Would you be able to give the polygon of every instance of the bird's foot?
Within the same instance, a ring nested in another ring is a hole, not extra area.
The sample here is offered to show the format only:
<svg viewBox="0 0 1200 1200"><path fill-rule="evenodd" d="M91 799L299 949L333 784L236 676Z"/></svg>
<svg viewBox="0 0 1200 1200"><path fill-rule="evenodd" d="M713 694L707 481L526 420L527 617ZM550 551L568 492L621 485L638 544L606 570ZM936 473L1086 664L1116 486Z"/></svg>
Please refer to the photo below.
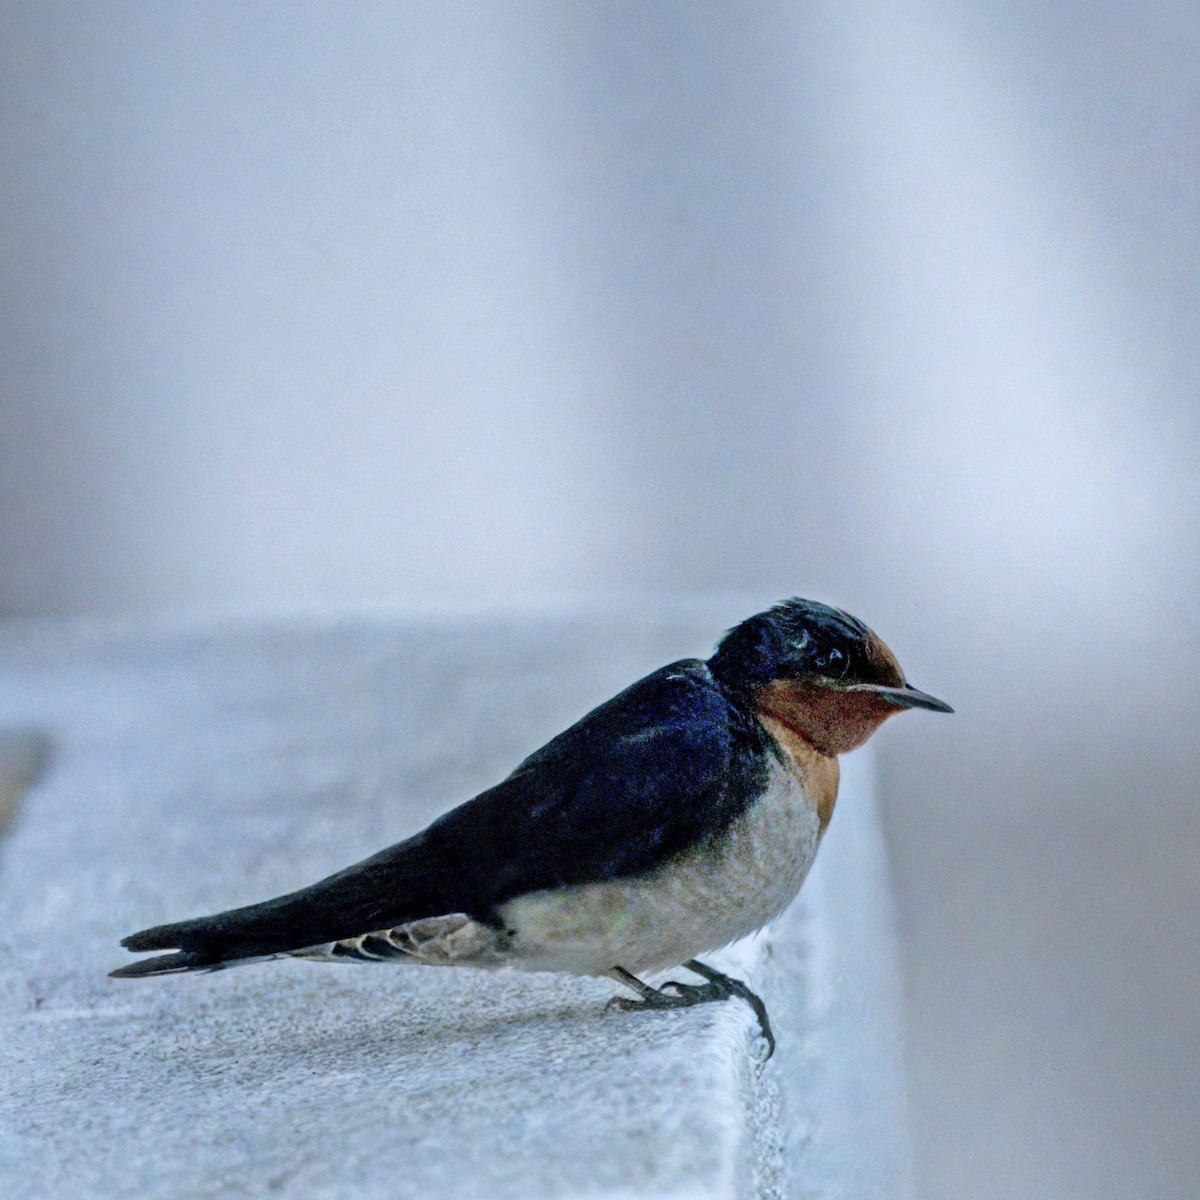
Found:
<svg viewBox="0 0 1200 1200"><path fill-rule="evenodd" d="M688 1007L698 1004L734 998L744 999L755 1012L766 1047L763 1063L773 1055L776 1045L764 1001L743 982L726 975L696 960L688 960L683 966L706 979L704 984L690 984L672 980L655 989L619 966L610 972L611 976L637 993L637 999L617 995L608 1001L605 1009L623 1011L668 1009Z"/></svg>

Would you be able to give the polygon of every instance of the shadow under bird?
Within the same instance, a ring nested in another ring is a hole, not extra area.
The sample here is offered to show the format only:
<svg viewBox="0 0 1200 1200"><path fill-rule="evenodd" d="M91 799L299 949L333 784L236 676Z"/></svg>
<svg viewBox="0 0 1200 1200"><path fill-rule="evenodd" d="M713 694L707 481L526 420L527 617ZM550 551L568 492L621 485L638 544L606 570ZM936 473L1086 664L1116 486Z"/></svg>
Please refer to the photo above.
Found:
<svg viewBox="0 0 1200 1200"><path fill-rule="evenodd" d="M761 928L790 903L805 879L833 811L839 780L838 755L861 746L888 716L912 707L951 713L949 705L910 686L890 649L856 617L818 602L791 598L729 630L708 660L687 659L662 667L595 709L522 762L507 778L431 823L424 831L299 891L246 907L144 930L122 940L130 951L174 950L111 972L118 979L217 969L279 957L553 971L614 978L637 995L609 1002L619 1008L673 1008L739 996L757 1013L769 1055L775 1044L764 1004L747 986L697 959ZM705 981L648 986L638 976L683 965Z"/></svg>

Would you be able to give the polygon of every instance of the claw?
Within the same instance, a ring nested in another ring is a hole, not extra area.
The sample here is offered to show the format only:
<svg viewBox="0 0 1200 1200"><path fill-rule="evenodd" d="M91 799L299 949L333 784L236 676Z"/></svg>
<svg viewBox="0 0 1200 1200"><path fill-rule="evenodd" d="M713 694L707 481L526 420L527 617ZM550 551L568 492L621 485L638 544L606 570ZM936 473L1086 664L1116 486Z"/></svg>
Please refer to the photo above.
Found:
<svg viewBox="0 0 1200 1200"><path fill-rule="evenodd" d="M604 1010L606 1014L612 1011L628 1011L641 1007L644 1002L632 998L620 996L614 996L609 999L605 1005Z"/></svg>
<svg viewBox="0 0 1200 1200"><path fill-rule="evenodd" d="M743 982L725 975L696 960L689 960L683 965L706 980L705 984L687 984L671 980L654 989L620 967L614 968L609 974L639 994L637 999L621 996L611 997L604 1010L634 1011L641 1009L663 1009L689 1007L696 1004L735 997L746 1001L755 1013L760 1026L760 1036L751 1052L756 1061L764 1064L773 1055L776 1045L764 1002ZM759 1051L759 1046L765 1042L765 1055Z"/></svg>

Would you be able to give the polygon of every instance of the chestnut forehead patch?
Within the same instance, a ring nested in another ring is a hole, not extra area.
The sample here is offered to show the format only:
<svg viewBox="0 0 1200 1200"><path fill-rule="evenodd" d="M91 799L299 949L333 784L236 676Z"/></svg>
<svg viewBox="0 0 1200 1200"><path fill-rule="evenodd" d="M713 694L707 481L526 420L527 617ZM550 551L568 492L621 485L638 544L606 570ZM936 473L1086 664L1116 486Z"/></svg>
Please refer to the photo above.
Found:
<svg viewBox="0 0 1200 1200"><path fill-rule="evenodd" d="M904 686L906 680L895 656L883 641L873 632L869 632L866 641L867 659L872 675L870 682L896 687Z"/></svg>

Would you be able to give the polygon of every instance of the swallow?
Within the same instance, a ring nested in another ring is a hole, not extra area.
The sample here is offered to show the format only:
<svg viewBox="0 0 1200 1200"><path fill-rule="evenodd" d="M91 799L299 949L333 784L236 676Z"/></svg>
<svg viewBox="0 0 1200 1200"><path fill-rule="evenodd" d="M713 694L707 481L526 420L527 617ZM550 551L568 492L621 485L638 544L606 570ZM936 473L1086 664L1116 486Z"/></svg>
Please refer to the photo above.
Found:
<svg viewBox="0 0 1200 1200"><path fill-rule="evenodd" d="M635 993L609 1002L617 1008L675 1008L737 996L754 1008L770 1055L776 1045L764 1003L746 984L704 964L699 958L759 929L784 910L801 888L835 808L841 754L861 746L888 717L912 707L951 713L950 705L909 685L892 651L863 622L839 609L797 597L749 618L728 631L707 660L687 659L664 666L597 707L519 764L505 779L442 816L418 834L298 891L246 907L142 930L121 942L129 951L173 951L114 970L117 979L214 970L276 958L521 969L611 977ZM701 977L703 983L668 982L655 989L639 977L681 966Z"/></svg>

